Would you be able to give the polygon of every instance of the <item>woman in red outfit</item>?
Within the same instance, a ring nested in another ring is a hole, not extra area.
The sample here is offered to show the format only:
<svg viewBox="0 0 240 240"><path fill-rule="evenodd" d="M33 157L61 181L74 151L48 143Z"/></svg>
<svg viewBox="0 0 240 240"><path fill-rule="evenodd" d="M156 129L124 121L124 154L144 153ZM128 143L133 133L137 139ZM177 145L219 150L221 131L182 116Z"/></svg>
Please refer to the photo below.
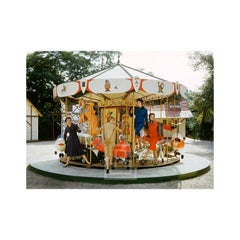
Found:
<svg viewBox="0 0 240 240"><path fill-rule="evenodd" d="M155 164L158 164L159 162L157 155L157 152L156 145L159 140L159 129L158 131L159 124L156 120L155 122L155 115L154 113L150 113L149 116L148 129L149 141L150 145L145 155L144 159L146 159L147 156L149 152L149 150L153 150L153 154L155 159Z"/></svg>

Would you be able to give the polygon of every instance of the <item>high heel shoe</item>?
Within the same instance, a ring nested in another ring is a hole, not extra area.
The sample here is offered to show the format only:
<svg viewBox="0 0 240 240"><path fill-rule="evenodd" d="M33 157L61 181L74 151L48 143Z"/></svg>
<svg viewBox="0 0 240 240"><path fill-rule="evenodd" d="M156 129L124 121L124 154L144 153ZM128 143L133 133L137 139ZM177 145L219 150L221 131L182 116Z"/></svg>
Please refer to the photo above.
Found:
<svg viewBox="0 0 240 240"><path fill-rule="evenodd" d="M91 162L85 160L85 164L87 165L91 165Z"/></svg>

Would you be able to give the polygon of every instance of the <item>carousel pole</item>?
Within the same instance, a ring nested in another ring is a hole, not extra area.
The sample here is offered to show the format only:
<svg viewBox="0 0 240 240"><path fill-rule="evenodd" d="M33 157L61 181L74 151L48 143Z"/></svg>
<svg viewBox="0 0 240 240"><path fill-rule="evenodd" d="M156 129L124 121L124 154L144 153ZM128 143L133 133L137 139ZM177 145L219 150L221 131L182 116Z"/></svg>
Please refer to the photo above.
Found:
<svg viewBox="0 0 240 240"><path fill-rule="evenodd" d="M173 99L174 103L173 101L174 107L174 127L176 126L176 103L175 94L174 96L174 101ZM178 128L174 128L174 135L175 134L177 133L176 129Z"/></svg>
<svg viewBox="0 0 240 240"><path fill-rule="evenodd" d="M65 97L64 105L65 107L65 119L68 115L68 97ZM66 128L64 127L65 125L61 123L61 130ZM64 115L61 115L61 119L63 116ZM64 122L64 121L62 118L63 122Z"/></svg>
<svg viewBox="0 0 240 240"><path fill-rule="evenodd" d="M132 153L133 151L132 160L133 165L134 169L136 167L135 158L135 136L136 138L135 133L135 123L134 119L135 121L134 116L135 116L134 112L135 110L134 101L134 94L133 92L132 103L132 115L133 113L132 120Z"/></svg>
<svg viewBox="0 0 240 240"><path fill-rule="evenodd" d="M152 111L152 97L150 100L150 114Z"/></svg>
<svg viewBox="0 0 240 240"><path fill-rule="evenodd" d="M104 127L105 121L105 109L106 107L105 102L105 98L104 100L104 104L103 108L102 121Z"/></svg>
<svg viewBox="0 0 240 240"><path fill-rule="evenodd" d="M167 95L166 104L166 123L168 126L168 97ZM168 130L167 132L167 141L166 150L167 162L168 160Z"/></svg>
<svg viewBox="0 0 240 240"><path fill-rule="evenodd" d="M160 118L162 122L162 95L160 98Z"/></svg>
<svg viewBox="0 0 240 240"><path fill-rule="evenodd" d="M91 128L92 120L92 114L90 114L90 118L89 121L91 124L89 124L89 128L90 138L90 150L89 148L90 152L90 163L92 163L92 140L91 142L92 138L92 133L91 135L92 126ZM92 103L92 93L90 93L90 103Z"/></svg>
<svg viewBox="0 0 240 240"><path fill-rule="evenodd" d="M163 118L162 113L163 109L162 102L162 95L160 98L160 117L159 121L161 124L160 123L161 129L161 131L160 131L162 135L163 136L160 136L164 138L163 125Z"/></svg>
<svg viewBox="0 0 240 240"><path fill-rule="evenodd" d="M127 114L127 105L125 100L125 115L126 113L124 121L125 131L124 136L125 134L125 139L128 143L128 138L127 125L127 116L126 118Z"/></svg>

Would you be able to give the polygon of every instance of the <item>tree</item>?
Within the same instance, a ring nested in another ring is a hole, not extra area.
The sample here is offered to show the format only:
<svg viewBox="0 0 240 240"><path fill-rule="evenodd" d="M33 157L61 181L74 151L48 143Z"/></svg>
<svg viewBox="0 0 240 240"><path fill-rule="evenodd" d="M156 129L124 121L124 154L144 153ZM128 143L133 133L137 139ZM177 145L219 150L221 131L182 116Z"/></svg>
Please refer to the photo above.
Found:
<svg viewBox="0 0 240 240"><path fill-rule="evenodd" d="M39 138L42 139L51 138L52 132L52 112L54 111L55 105L53 101L53 86L62 83L77 80L83 77L111 66L115 63L113 61L119 52L115 51L89 51L91 52L83 51L79 52L67 51L38 51L27 55L26 60L26 78L27 84L26 95L30 100L39 110L45 116L40 119L40 125Z"/></svg>
<svg viewBox="0 0 240 240"><path fill-rule="evenodd" d="M213 139L214 110L214 60L213 56L211 52L194 52L189 55L189 59L191 60L191 65L195 71L203 68L206 72L204 79L204 82L199 91L195 92L191 92L189 95L190 109L194 115L194 119L188 119L189 131L196 136L202 139Z"/></svg>

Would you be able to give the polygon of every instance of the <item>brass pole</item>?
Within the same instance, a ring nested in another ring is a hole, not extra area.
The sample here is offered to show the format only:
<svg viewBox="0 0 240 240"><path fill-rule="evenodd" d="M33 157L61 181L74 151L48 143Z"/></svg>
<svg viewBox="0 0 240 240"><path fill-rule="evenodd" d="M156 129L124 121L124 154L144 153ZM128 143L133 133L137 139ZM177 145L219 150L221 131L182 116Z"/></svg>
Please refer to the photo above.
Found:
<svg viewBox="0 0 240 240"><path fill-rule="evenodd" d="M160 98L160 118L162 122L162 95Z"/></svg>
<svg viewBox="0 0 240 240"><path fill-rule="evenodd" d="M132 149L133 153L132 158L133 167L135 168L136 167L135 160L135 136L136 138L135 133L135 123L134 119L135 121L134 116L135 116L134 112L135 110L134 101L134 94L133 92L132 103L132 115L133 113L132 118Z"/></svg>
<svg viewBox="0 0 240 240"><path fill-rule="evenodd" d="M125 126L125 133L124 134L127 141L128 141L127 127L127 105L125 100L125 118L124 122Z"/></svg>
<svg viewBox="0 0 240 240"><path fill-rule="evenodd" d="M91 124L89 124L89 128L90 138L90 163L92 163L92 140L91 142L92 138L91 132L92 128L91 126L92 122L92 114L90 114L90 120L89 120ZM92 93L90 93L90 103L92 103Z"/></svg>
<svg viewBox="0 0 240 240"><path fill-rule="evenodd" d="M175 110L176 106L175 94L174 97L174 126L176 126L176 122L175 124L176 118L176 108ZM177 128L174 128L174 134L178 133L177 132L177 130L176 132Z"/></svg>
<svg viewBox="0 0 240 240"><path fill-rule="evenodd" d="M166 104L166 123L168 126L168 97L167 95ZM167 146L166 150L167 160L168 162L168 130L167 132Z"/></svg>

